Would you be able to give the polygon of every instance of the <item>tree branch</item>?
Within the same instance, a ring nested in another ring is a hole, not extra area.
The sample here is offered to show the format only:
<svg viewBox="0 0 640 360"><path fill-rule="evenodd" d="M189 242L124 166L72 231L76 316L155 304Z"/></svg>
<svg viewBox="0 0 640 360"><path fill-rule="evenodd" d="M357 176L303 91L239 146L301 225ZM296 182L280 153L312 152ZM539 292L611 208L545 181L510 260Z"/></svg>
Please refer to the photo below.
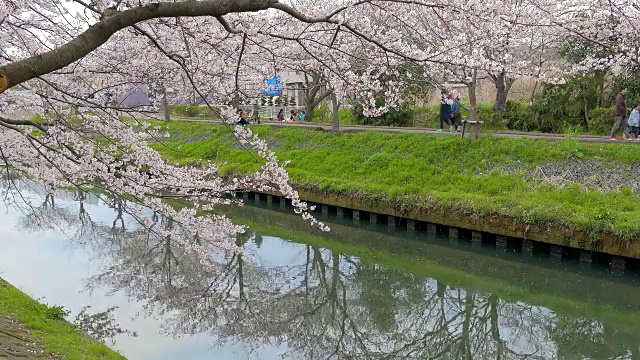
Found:
<svg viewBox="0 0 640 360"><path fill-rule="evenodd" d="M224 17L222 16L221 16L216 17L216 18L226 31L227 31L232 34L238 34L242 33L242 32L236 29L228 23Z"/></svg>
<svg viewBox="0 0 640 360"><path fill-rule="evenodd" d="M46 126L49 124L43 123L37 123L33 121L27 120L17 120L5 118L0 116L0 122L1 122L12 125L21 126L32 126L44 132L46 132Z"/></svg>
<svg viewBox="0 0 640 360"><path fill-rule="evenodd" d="M265 10L276 4L278 0L208 0L206 1L169 2L159 2L115 13L110 16L103 17L102 20L92 26L73 40L58 48L39 55L34 56L0 67L0 94L6 90L24 82L63 68L84 57L109 40L111 36L120 30L146 20L167 17L190 17L207 16L220 17L231 12L248 12Z"/></svg>

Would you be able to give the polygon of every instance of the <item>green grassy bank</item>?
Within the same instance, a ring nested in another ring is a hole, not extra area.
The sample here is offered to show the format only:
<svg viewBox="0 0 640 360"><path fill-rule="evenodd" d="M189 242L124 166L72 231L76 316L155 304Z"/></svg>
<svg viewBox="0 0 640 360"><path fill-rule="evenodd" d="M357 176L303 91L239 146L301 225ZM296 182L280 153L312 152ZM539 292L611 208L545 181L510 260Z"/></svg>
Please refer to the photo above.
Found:
<svg viewBox="0 0 640 360"><path fill-rule="evenodd" d="M382 204L391 203L398 207L419 207L425 209L445 209L449 213L455 212L478 216L501 216L522 224L563 227L589 233L593 243L597 243L603 234L610 234L629 243L640 237L640 197L628 187L607 193L574 185L558 187L530 176L529 172L538 166L564 163L575 160L634 167L640 157L640 147L623 144L602 144L586 143L571 139L558 142L524 139L510 139L487 136L473 142L455 137L420 134L387 134L379 132L350 133L335 137L328 133L311 130L257 126L252 129L267 141L281 160L292 160L288 168L295 186L327 194L367 200ZM258 170L259 166L251 155L237 146L228 130L220 125L174 122L164 125L171 134L167 146L155 146L168 160L183 164L196 164L206 161L219 162L223 174L240 174ZM519 171L504 171L514 168Z"/></svg>
<svg viewBox="0 0 640 360"><path fill-rule="evenodd" d="M4 281L0 278L0 318L16 320L29 331L32 338L48 358L75 360L104 359L126 359L105 345L92 340L71 324L64 320L64 315L60 309L41 304L31 298ZM14 342L21 337L16 334L11 334L11 329L0 329L7 332Z"/></svg>

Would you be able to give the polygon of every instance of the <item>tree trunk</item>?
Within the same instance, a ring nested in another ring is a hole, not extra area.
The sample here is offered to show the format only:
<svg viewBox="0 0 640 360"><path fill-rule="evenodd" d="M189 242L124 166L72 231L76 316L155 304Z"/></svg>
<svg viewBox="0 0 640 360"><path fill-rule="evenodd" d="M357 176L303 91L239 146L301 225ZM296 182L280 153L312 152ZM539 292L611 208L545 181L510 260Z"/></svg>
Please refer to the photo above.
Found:
<svg viewBox="0 0 640 360"><path fill-rule="evenodd" d="M305 121L310 122L312 122L315 116L315 107L312 101L305 101L305 109L306 117Z"/></svg>
<svg viewBox="0 0 640 360"><path fill-rule="evenodd" d="M601 70L596 72L596 77L598 81L598 93L597 106L599 107L603 107L604 91L604 74Z"/></svg>
<svg viewBox="0 0 640 360"><path fill-rule="evenodd" d="M585 128L588 132L589 128L589 122L590 124L589 117L589 113L588 104L585 92L585 90L583 90L582 99L583 97L583 104L584 118L584 122Z"/></svg>
<svg viewBox="0 0 640 360"><path fill-rule="evenodd" d="M498 112L502 112L505 110L506 104L506 98L507 98L504 81L503 79L504 76L502 74L497 77L500 79L502 78L502 80L499 80L496 84L496 89L495 110Z"/></svg>
<svg viewBox="0 0 640 360"><path fill-rule="evenodd" d="M339 134L339 105L336 94L334 93L331 94L332 109L333 117L332 132L335 137Z"/></svg>
<svg viewBox="0 0 640 360"><path fill-rule="evenodd" d="M496 360L502 359L502 354L504 351L504 341L502 341L500 333L499 320L498 308L499 304L499 300L494 294L489 297L491 333L493 339L497 345L497 349Z"/></svg>
<svg viewBox="0 0 640 360"><path fill-rule="evenodd" d="M533 107L534 105L537 88L539 84L539 80L537 78L534 85L534 86L531 92L530 99L530 104L529 102L530 107Z"/></svg>
<svg viewBox="0 0 640 360"><path fill-rule="evenodd" d="M467 291L465 298L464 318L463 322L461 338L462 353L460 356L466 360L472 360L473 358L471 351L471 324L473 316L474 302L473 295Z"/></svg>
<svg viewBox="0 0 640 360"><path fill-rule="evenodd" d="M504 112L506 108L506 104L509 91L513 83L513 80L508 78L506 73L504 71L495 76L492 76L496 89L495 111L500 113Z"/></svg>
<svg viewBox="0 0 640 360"><path fill-rule="evenodd" d="M470 104L470 121L477 121L477 96L476 92L477 86L477 68L472 70L471 82L468 83L468 92Z"/></svg>
<svg viewBox="0 0 640 360"><path fill-rule="evenodd" d="M171 122L170 110L168 102L167 93L167 92L166 88L164 88L163 95L163 101L164 117L165 121L169 122L170 120Z"/></svg>

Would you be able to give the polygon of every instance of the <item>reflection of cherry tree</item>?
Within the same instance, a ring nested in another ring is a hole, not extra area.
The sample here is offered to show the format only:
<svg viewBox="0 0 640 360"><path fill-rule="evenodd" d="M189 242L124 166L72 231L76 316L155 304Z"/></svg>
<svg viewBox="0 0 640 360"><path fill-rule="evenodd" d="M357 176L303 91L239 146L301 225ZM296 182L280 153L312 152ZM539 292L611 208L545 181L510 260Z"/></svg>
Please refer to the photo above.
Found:
<svg viewBox="0 0 640 360"><path fill-rule="evenodd" d="M636 334L629 334L604 323L582 318L559 317L553 328L549 330L553 334L553 339L558 345L558 357L562 359L584 359L589 358L593 359L600 358L619 359L631 359L635 360L640 359L640 342Z"/></svg>
<svg viewBox="0 0 640 360"><path fill-rule="evenodd" d="M149 314L166 319L166 332L172 335L211 333L222 342L239 340L256 347L267 344L285 344L295 358L408 359L539 359L638 358L638 336L620 331L607 324L587 319L557 315L548 309L448 285L441 281L420 277L311 245L279 244L295 260L284 265L276 264L264 252L265 247L273 249L275 239L264 239L254 234L244 234L238 237L237 245L244 248L244 252L226 252L206 243L211 261L220 266L203 269L199 256L192 256L177 244L184 241L201 241L178 230L153 232L156 227L163 229L178 227L174 222L150 212L149 219L153 226L142 227L126 212L127 204L114 204L112 218L98 217L89 206L68 206L67 202L47 198L43 206L28 208L40 216L83 235L73 240L96 251L108 263L103 273L90 279L89 287L108 287L115 291L121 291L143 303Z"/></svg>

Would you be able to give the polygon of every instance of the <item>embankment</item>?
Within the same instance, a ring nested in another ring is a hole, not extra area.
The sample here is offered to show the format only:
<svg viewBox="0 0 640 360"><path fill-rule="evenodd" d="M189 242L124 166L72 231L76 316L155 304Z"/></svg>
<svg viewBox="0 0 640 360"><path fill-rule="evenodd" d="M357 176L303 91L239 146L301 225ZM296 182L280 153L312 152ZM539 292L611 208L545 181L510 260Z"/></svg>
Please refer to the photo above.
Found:
<svg viewBox="0 0 640 360"><path fill-rule="evenodd" d="M64 311L60 308L47 306L39 303L1 279L0 280L0 358L15 359L19 358L34 359L103 360L125 360L125 358L101 343L92 340L64 319Z"/></svg>
<svg viewBox="0 0 640 360"><path fill-rule="evenodd" d="M335 137L325 132L311 130L257 126L254 131L268 141L280 160L291 160L288 168L292 181L305 199L326 204L363 210L486 232L629 257L640 258L640 187L640 170L637 165L640 158L640 147L623 144L586 143L570 139L556 142L543 140L498 138L487 136L473 142L455 137L441 137L415 133L389 134L374 132L347 134ZM244 174L258 170L260 166L251 154L237 146L228 130L220 125L175 122L165 125L171 135L166 146L156 146L167 159L182 164L198 164L208 160L220 164L222 175Z"/></svg>

